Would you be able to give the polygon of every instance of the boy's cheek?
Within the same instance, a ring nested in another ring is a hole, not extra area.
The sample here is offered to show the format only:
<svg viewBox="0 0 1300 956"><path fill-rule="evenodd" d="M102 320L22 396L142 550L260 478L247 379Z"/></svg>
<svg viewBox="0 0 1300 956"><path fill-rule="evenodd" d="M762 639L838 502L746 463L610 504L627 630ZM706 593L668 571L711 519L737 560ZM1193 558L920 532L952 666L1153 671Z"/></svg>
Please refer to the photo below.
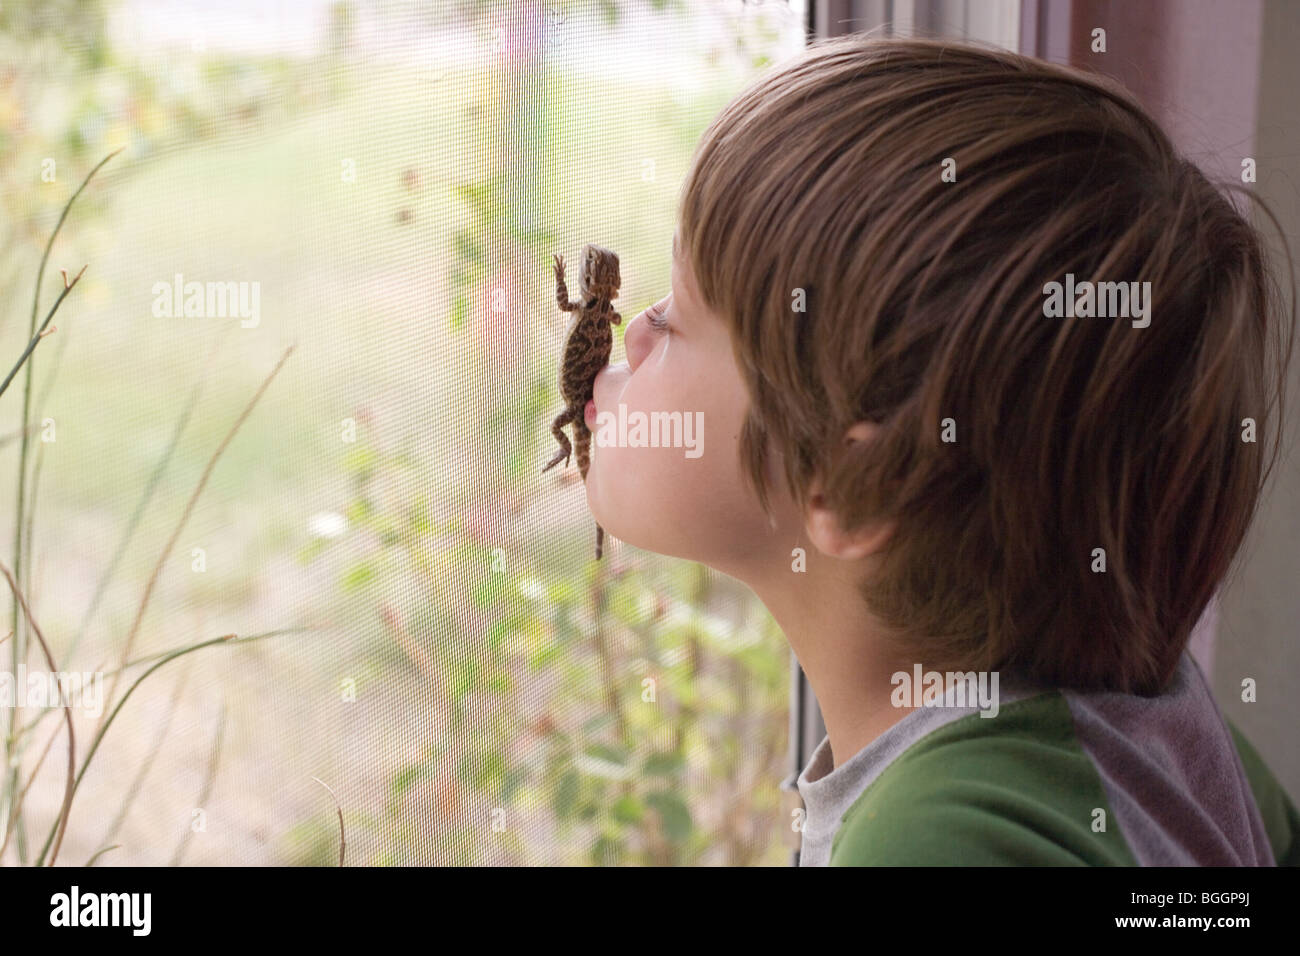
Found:
<svg viewBox="0 0 1300 956"><path fill-rule="evenodd" d="M586 498L593 517L613 536L640 548L697 560L715 554L719 545L713 539L721 535L736 540L743 525L751 523L749 515L736 513L741 504L732 474L718 472L722 462L716 448L696 457L688 457L688 449L673 447L627 447L615 445L595 447L587 479Z"/></svg>
<svg viewBox="0 0 1300 956"><path fill-rule="evenodd" d="M647 470L652 463L637 460L636 449L607 446L594 448L586 483L587 504L592 515L608 534L626 543L649 550L666 552L664 536L675 520L670 501L662 494L663 482Z"/></svg>

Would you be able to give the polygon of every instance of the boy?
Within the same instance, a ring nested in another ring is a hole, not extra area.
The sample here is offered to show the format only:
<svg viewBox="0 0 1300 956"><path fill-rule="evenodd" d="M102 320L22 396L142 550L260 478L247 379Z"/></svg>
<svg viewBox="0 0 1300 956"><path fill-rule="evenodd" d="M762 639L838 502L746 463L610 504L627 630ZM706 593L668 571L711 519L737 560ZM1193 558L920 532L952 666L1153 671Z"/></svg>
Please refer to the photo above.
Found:
<svg viewBox="0 0 1300 956"><path fill-rule="evenodd" d="M847 37L820 42L760 79L725 108L702 137L681 196L670 293L625 327L626 363L601 370L587 418L599 445L585 483L590 510L612 536L640 547L705 563L750 585L779 623L818 696L828 733L797 781L807 809L801 864L1295 865L1300 862L1300 815L1249 744L1225 722L1185 644L1239 548L1270 467L1255 437L1280 399L1290 349L1257 234L1120 88L1098 77L1026 58L943 42ZM704 454L602 443L599 415L704 410Z"/></svg>

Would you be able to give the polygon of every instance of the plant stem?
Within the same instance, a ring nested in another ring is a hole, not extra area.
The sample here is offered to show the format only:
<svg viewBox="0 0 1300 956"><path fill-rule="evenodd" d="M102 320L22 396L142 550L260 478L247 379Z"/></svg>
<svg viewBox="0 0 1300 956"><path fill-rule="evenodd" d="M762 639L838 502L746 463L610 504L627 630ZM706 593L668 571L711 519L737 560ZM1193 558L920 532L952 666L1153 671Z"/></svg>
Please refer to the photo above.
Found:
<svg viewBox="0 0 1300 956"><path fill-rule="evenodd" d="M51 867L57 856L65 832L71 805L75 765L75 738L70 706L63 699L63 688L59 686L60 701L64 709L68 730L68 769L64 800L58 819L54 822L58 833L50 859ZM34 619L13 575L7 567L0 561L0 571L6 579L13 593L16 602L20 605L27 622L42 648L52 677L59 672L48 645ZM36 865L41 865L45 849ZM54 829L50 834L54 837Z"/></svg>
<svg viewBox="0 0 1300 956"><path fill-rule="evenodd" d="M344 825L344 819L339 801L333 789L318 778L313 776L313 779L328 791L334 799L340 827L340 847L339 866L344 867L346 841L346 835Z"/></svg>
<svg viewBox="0 0 1300 956"><path fill-rule="evenodd" d="M27 794L38 775L58 734L57 727L55 732L51 734L36 763L27 782L19 793L15 801L15 805L20 811L24 803ZM3 859L4 852L7 848L17 816L13 815L10 819L6 827L3 840L0 840L0 860Z"/></svg>
<svg viewBox="0 0 1300 956"><path fill-rule="evenodd" d="M230 634L188 646L173 652L154 664L131 685L96 734L80 770L76 773L67 802L70 812L71 801L105 734L115 718L137 687L155 671L170 661L202 648L238 640L236 635ZM42 863L44 856L55 836L55 831L53 827L47 837L37 862L38 867Z"/></svg>
<svg viewBox="0 0 1300 956"><path fill-rule="evenodd" d="M39 330L33 333L28 344L5 379L0 385L0 394L7 390L13 379L23 367L47 332L47 327L63 301L75 286L84 273L85 266L71 282L66 284L42 323ZM28 412L30 403L29 395L25 395L24 409ZM27 381L30 381L30 365L28 365L28 372Z"/></svg>
<svg viewBox="0 0 1300 956"><path fill-rule="evenodd" d="M124 822L148 775L157 757L161 752L166 741L175 712L192 668L187 666L173 691L167 712L146 758L142 763L124 798L112 823L100 842L106 845L111 842Z"/></svg>
<svg viewBox="0 0 1300 956"><path fill-rule="evenodd" d="M23 516L25 508L25 484L30 430L29 426L32 372L32 365L28 363L26 369L16 501L13 557L15 574L21 574ZM46 265L55 240L73 204L94 175L120 150L108 154L88 174L66 203L46 245L38 270L34 293L28 339L37 340L36 320L39 310L40 291ZM18 713L14 708L11 712L5 751L6 764L12 766L5 785L5 795L9 802L9 813L15 812L14 802L18 788L18 770L14 760L14 732ZM18 631L19 608L15 601L11 616L11 628L15 635L11 653L11 672L16 674L20 660L25 660L26 645ZM19 821L19 850L20 862L25 862L25 830ZM59 299L59 303L71 288L65 278L65 290ZM28 356L35 345L29 344ZM53 309L46 321L53 315Z"/></svg>
<svg viewBox="0 0 1300 956"><path fill-rule="evenodd" d="M213 755L210 761L204 784L196 805L201 808L208 803L219 765L224 741L227 711L223 701L217 729ZM185 833L168 865L172 867L178 867L194 831L191 827Z"/></svg>
<svg viewBox="0 0 1300 956"><path fill-rule="evenodd" d="M101 855L114 849L120 848L121 844L114 844L112 845L103 847L90 857L84 865L85 868L91 868Z"/></svg>
<svg viewBox="0 0 1300 956"><path fill-rule="evenodd" d="M98 667L91 673L98 673L105 677L115 676L129 669L164 657L172 651L163 651L137 658L112 671L101 671ZM316 629L312 627L298 627L277 629L243 637L239 639L240 643L246 643L291 633L304 633ZM55 711L56 707L46 707L19 732L19 739L33 732L46 715Z"/></svg>
<svg viewBox="0 0 1300 956"><path fill-rule="evenodd" d="M175 545L196 503L222 454L295 348L291 344L261 385L212 455L171 536L160 555L144 591L122 653L121 662L125 664L141 625L148 604L166 561ZM105 700L111 701L118 682L119 676L115 675Z"/></svg>
<svg viewBox="0 0 1300 956"><path fill-rule="evenodd" d="M170 443L159 460L138 501L119 542L115 552L101 575L77 632L68 648L67 653L69 660L80 644L116 570L159 483L168 466L199 397L203 386L201 381L195 386L185 407L175 426Z"/></svg>

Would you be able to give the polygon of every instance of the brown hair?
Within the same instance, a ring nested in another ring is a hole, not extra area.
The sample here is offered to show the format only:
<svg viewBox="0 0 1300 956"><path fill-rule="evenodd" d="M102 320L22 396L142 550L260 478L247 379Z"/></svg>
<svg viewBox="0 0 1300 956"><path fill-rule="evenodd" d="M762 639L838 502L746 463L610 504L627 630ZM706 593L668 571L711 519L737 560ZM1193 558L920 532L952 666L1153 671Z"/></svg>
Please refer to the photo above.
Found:
<svg viewBox="0 0 1300 956"><path fill-rule="evenodd" d="M1118 84L1098 76L1016 55L948 41L876 39L855 35L822 41L761 77L723 109L702 137L680 199L679 232L705 305L727 319L751 406L741 439L742 464L764 508L771 509L765 467L775 451L793 500L806 508L811 477L823 476L825 500L848 530L882 518L897 525L861 595L892 636L891 653L942 670L1014 668L1053 685L1155 694L1166 684L1194 626L1238 552L1279 449L1285 382L1294 329L1281 343L1281 297L1256 231ZM1079 282L1151 282L1148 328L1121 318L1046 317L1045 286L1069 273ZM844 432L860 419L882 426L875 440L844 445ZM1276 410L1278 421L1266 468L1260 443ZM1256 419L1260 442L1242 441L1245 418ZM1105 548L1105 573L1094 573L1093 548ZM956 160L956 182L940 177L946 157ZM956 442L941 440L946 418L955 421Z"/></svg>

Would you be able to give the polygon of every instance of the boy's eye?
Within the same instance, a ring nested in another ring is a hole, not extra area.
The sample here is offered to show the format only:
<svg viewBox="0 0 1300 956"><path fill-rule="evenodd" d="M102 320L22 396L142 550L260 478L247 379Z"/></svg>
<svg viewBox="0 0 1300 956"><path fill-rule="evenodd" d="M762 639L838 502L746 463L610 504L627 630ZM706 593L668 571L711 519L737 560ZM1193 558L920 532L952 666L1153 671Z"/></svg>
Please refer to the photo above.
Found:
<svg viewBox="0 0 1300 956"><path fill-rule="evenodd" d="M658 333L663 333L667 331L669 327L664 314L666 310L668 300L666 299L651 308L646 314L646 320L652 330Z"/></svg>

